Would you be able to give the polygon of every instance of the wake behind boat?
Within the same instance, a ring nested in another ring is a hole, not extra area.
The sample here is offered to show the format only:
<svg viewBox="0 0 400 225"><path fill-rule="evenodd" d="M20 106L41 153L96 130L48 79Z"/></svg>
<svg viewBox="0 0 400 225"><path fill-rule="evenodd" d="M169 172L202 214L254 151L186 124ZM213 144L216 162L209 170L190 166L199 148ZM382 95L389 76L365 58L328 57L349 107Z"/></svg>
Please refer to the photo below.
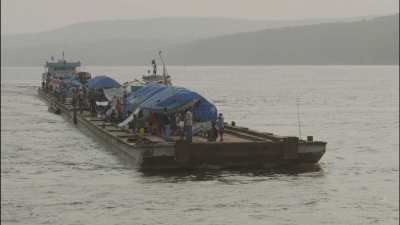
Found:
<svg viewBox="0 0 400 225"><path fill-rule="evenodd" d="M318 162L325 152L326 142L314 141L311 136L305 140L290 136L279 136L271 133L259 132L243 127L225 123L215 105L197 93L185 88L173 86L166 81L166 72L163 73L163 82L150 83L132 82L121 85L111 77L105 76L99 76L92 78L86 73L78 72L77 68L80 64L67 62L64 58L61 67L59 63L46 63L47 73L38 92L41 97L58 109L65 118L74 122L78 127L88 131L96 136L111 148L125 153L142 170L156 169L214 167L220 168L243 167L257 167L286 166L302 164L314 164Z"/></svg>

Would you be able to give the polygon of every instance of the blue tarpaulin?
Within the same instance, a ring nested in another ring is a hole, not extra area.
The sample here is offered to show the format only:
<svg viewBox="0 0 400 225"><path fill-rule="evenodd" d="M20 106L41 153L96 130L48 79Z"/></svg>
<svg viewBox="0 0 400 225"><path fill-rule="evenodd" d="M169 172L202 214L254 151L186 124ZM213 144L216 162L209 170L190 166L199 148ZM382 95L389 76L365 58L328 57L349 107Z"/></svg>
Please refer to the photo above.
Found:
<svg viewBox="0 0 400 225"><path fill-rule="evenodd" d="M68 80L75 79L75 76L71 74L65 74L60 78L65 81Z"/></svg>
<svg viewBox="0 0 400 225"><path fill-rule="evenodd" d="M121 86L118 82L111 78L107 76L97 76L93 78L88 80L87 85L89 89L94 89L111 88L116 88Z"/></svg>
<svg viewBox="0 0 400 225"><path fill-rule="evenodd" d="M176 94L177 91L183 88L173 87L167 87L165 88L159 92L153 95L142 103L141 106L141 108L150 108L156 110L154 109L159 108L159 103L171 97Z"/></svg>
<svg viewBox="0 0 400 225"><path fill-rule="evenodd" d="M64 79L62 81L63 90L67 97L68 95L68 97L72 96L72 92L73 88L78 89L82 86L82 84L77 77L71 76L69 77L64 77Z"/></svg>
<svg viewBox="0 0 400 225"><path fill-rule="evenodd" d="M156 113L161 113L165 107L170 113L189 108L191 108L195 120L203 122L208 121L215 121L217 117L217 110L215 106L209 102L203 97L197 93L181 87L175 87L158 84L149 84L128 96L129 107L129 111L132 111L139 107L144 110Z"/></svg>
<svg viewBox="0 0 400 225"><path fill-rule="evenodd" d="M82 85L79 80L72 80L66 84L70 85L69 86L73 87L77 87L78 88Z"/></svg>
<svg viewBox="0 0 400 225"><path fill-rule="evenodd" d="M66 96L70 97L72 94L72 89L74 88L79 89L82 85L77 77L75 77L71 75L64 75L63 79L61 81L60 86L61 92L63 92Z"/></svg>
<svg viewBox="0 0 400 225"><path fill-rule="evenodd" d="M157 93L167 88L167 86L159 84L152 83L147 85L146 85L136 91L135 91L128 95L127 100L128 105L125 107L126 111L130 111L132 112L142 103Z"/></svg>
<svg viewBox="0 0 400 225"><path fill-rule="evenodd" d="M197 93L184 88L178 88L174 94L164 100L159 101L157 104L150 107L146 107L146 101L143 106L150 111L159 112L165 108L169 111L173 111L172 112L188 108L191 108L193 115L194 120L202 122L211 121L215 121L217 117L217 110L215 106L208 101L203 97Z"/></svg>

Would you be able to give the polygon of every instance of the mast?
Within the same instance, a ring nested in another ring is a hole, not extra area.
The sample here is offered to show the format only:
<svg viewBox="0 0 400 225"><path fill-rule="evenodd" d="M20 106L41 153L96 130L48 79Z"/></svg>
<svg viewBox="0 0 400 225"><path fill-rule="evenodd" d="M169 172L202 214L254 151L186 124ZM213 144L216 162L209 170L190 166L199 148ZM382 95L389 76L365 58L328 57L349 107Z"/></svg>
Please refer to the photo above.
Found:
<svg viewBox="0 0 400 225"><path fill-rule="evenodd" d="M163 66L163 74L164 84L167 85L168 85L167 81L167 77L165 76L167 76L167 72L166 68L165 63L161 54L162 54L162 51L159 51L158 53L162 62Z"/></svg>
<svg viewBox="0 0 400 225"><path fill-rule="evenodd" d="M300 102L298 97L296 100L297 105L296 103L297 107L297 113L298 127L299 139L301 139L301 129L300 114L300 108L299 110L300 106Z"/></svg>

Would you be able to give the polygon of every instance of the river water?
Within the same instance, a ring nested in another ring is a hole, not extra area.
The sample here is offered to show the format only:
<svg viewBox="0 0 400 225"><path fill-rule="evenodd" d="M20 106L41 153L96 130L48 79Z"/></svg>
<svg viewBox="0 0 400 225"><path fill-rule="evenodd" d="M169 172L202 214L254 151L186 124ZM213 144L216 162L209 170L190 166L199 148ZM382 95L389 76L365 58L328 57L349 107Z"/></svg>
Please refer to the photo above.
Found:
<svg viewBox="0 0 400 225"><path fill-rule="evenodd" d="M296 104L298 98L301 136L313 135L315 140L328 141L327 152L316 167L301 169L257 171L186 171L170 173L143 173L136 170L128 160L77 129L61 117L48 112L46 104L36 96L36 88L39 84L43 68L37 67L1 67L1 224L94 224L98 225L123 224L290 224L399 224L399 66L268 66L263 67L168 67L174 84L195 90L214 102L220 111L224 113L226 121L235 121L239 125L283 135L299 135ZM96 75L108 74L120 81L125 81L140 77L146 69L142 67L87 67L82 68Z"/></svg>

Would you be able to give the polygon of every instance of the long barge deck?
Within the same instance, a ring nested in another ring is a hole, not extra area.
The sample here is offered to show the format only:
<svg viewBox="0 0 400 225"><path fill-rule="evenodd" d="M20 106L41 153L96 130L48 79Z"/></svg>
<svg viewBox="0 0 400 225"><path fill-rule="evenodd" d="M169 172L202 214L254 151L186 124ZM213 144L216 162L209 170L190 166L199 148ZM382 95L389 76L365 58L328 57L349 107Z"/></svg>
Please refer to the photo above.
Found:
<svg viewBox="0 0 400 225"><path fill-rule="evenodd" d="M326 142L318 141L309 141L301 140L297 137L287 136L279 136L269 133L255 131L247 128L227 125L225 128L224 142L209 142L206 137L194 136L192 143L188 143L181 141L179 137L172 137L172 141L167 142L162 137L145 133L143 137L134 134L129 130L120 128L113 124L92 116L86 110L81 114L77 113L76 118L77 126L88 130L102 141L107 143L113 150L117 150L126 154L135 165L142 170L182 168L216 167L220 168L243 167L266 167L287 165L308 164L316 164L325 153ZM68 120L73 121L73 109L72 105L59 102L52 96L48 94L39 87L38 92L40 97L57 108L60 113Z"/></svg>

